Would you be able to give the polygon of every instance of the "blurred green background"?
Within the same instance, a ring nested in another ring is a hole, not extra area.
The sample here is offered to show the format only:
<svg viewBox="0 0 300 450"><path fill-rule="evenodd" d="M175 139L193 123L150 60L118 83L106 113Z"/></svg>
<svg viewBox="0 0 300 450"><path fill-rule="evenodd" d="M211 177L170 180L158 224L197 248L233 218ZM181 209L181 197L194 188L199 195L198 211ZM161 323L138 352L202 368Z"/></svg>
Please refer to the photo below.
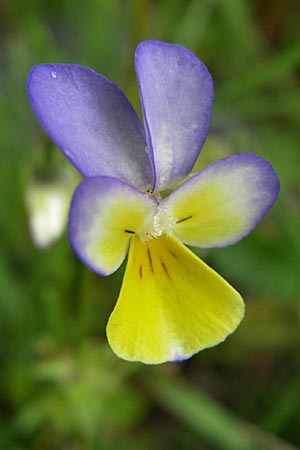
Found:
<svg viewBox="0 0 300 450"><path fill-rule="evenodd" d="M260 450L290 450L300 448L299 305L300 279L300 88L299 0L84 0L0 0L0 197L0 365L0 450L7 450ZM200 353L186 362L149 366L119 360L108 347L105 336L105 326L118 294L124 268L109 278L101 278L86 269L69 248L64 219L72 190L78 181L78 175L46 136L30 109L25 90L27 74L32 65L43 62L74 62L89 66L116 82L139 109L139 102L133 63L134 50L139 41L152 38L185 44L208 65L215 81L215 100L211 130L197 167L234 152L253 151L270 160L281 178L281 192L279 200L270 213L251 235L233 247L206 251L203 255L206 261L242 292L247 304L246 317L236 333L220 346ZM51 236L51 218L60 216L63 220Z"/></svg>

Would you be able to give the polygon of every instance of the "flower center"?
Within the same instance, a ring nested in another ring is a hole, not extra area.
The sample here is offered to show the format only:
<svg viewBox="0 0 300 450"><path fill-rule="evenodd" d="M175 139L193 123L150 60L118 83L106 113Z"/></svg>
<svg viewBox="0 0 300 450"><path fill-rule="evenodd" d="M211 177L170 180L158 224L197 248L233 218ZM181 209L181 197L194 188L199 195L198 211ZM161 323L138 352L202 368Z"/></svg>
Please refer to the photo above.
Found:
<svg viewBox="0 0 300 450"><path fill-rule="evenodd" d="M172 236L175 223L176 223L176 219L168 214L165 207L158 203L157 210L153 217L148 221L144 225L138 234L141 241L145 242L151 240L151 239L160 237L164 233L169 236Z"/></svg>

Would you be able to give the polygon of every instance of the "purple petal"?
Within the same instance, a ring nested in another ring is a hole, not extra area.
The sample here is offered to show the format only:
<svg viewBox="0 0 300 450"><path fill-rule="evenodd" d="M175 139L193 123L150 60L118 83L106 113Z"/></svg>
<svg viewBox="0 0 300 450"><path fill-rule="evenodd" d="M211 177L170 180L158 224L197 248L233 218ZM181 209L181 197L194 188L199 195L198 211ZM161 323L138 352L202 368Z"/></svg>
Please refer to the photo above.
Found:
<svg viewBox="0 0 300 450"><path fill-rule="evenodd" d="M145 151L146 146L144 134L139 120L133 108L125 96L116 85L101 75L88 68L71 64L42 64L34 67L29 75L28 82L28 92L31 105L39 120L49 135L82 174L89 177L103 175L119 178L141 189L146 189L153 186L153 182L149 157Z"/></svg>
<svg viewBox="0 0 300 450"><path fill-rule="evenodd" d="M157 201L118 179L109 177L86 178L77 188L74 194L71 206L69 220L69 236L72 247L82 261L94 271L103 275L108 275L115 271L121 264L126 256L129 242L132 237L142 234L152 220L156 210Z"/></svg>
<svg viewBox="0 0 300 450"><path fill-rule="evenodd" d="M163 202L168 214L174 218L176 223L174 229L176 236L187 244L202 247L215 247L231 245L244 237L259 223L277 199L279 192L279 180L270 163L257 155L249 153L240 153L215 162L185 182L167 198Z"/></svg>
<svg viewBox="0 0 300 450"><path fill-rule="evenodd" d="M166 187L172 182L187 175L192 168L206 138L210 122L213 98L213 84L211 76L205 65L192 53L182 45L164 43L157 41L145 41L137 47L135 55L135 66L138 79L147 139L151 162L156 175L155 189L162 189Z"/></svg>

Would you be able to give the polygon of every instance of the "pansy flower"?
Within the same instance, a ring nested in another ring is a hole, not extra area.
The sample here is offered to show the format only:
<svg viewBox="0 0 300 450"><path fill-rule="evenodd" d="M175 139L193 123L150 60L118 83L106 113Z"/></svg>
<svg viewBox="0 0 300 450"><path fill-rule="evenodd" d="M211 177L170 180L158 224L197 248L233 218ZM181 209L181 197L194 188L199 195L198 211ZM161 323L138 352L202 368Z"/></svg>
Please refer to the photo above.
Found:
<svg viewBox="0 0 300 450"><path fill-rule="evenodd" d="M152 364L186 359L201 350L218 344L236 329L244 315L244 305L240 294L183 244L205 248L228 246L238 241L250 232L269 210L278 196L279 184L277 176L269 162L251 152L232 155L208 165L205 169L188 178L167 197L160 194L176 182L188 176L206 139L211 117L213 97L213 82L208 69L196 56L183 46L150 40L141 43L135 51L135 63L142 109L144 128L129 101L119 88L105 77L86 67L72 64L43 64L33 67L28 80L28 92L32 107L47 133L85 178L75 190L70 210L68 231L71 244L76 253L87 266L101 275L110 275L118 269L128 254L128 261L120 294L107 326L108 341L115 353L124 359Z"/></svg>

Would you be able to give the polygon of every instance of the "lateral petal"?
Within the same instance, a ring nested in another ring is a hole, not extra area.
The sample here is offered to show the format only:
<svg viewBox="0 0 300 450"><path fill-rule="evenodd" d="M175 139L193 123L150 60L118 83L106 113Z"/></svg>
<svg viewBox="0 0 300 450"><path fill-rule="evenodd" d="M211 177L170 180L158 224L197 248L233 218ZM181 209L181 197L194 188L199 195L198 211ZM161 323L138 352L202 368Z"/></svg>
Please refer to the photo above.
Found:
<svg viewBox="0 0 300 450"><path fill-rule="evenodd" d="M142 126L133 108L126 97L116 85L101 75L86 67L73 64L42 64L34 67L29 75L27 87L30 101L34 111L45 130L67 157L84 176L112 176L123 180L141 189L145 190L153 186L151 167L148 155L145 151L146 143Z"/></svg>
<svg viewBox="0 0 300 450"><path fill-rule="evenodd" d="M117 270L126 256L130 239L137 233L143 234L144 230L150 227L156 208L156 202L150 197L118 179L107 177L86 178L77 188L74 194L71 206L69 220L69 236L72 247L83 262L94 271L103 275L108 275Z"/></svg>
<svg viewBox="0 0 300 450"><path fill-rule="evenodd" d="M156 177L155 190L164 189L172 182L186 176L193 166L207 135L211 116L213 96L213 84L211 76L207 68L192 52L180 45L151 40L143 42L137 47L135 55L135 66L138 80L145 127L150 156Z"/></svg>
<svg viewBox="0 0 300 450"><path fill-rule="evenodd" d="M235 290L222 278L175 238L165 236L143 243L135 236L131 243L127 267L118 302L109 320L107 331L108 340L114 352L123 359L152 364L186 359L203 349L213 346L221 342L236 329L244 314L244 305L239 293Z"/></svg>
<svg viewBox="0 0 300 450"><path fill-rule="evenodd" d="M174 218L176 222L174 228L175 235L186 244L202 247L220 247L230 245L240 240L252 230L262 219L277 199L279 192L279 180L270 163L264 159L252 153L241 153L224 158L209 165L202 171L192 177L185 182L167 198L162 202L168 214Z"/></svg>

